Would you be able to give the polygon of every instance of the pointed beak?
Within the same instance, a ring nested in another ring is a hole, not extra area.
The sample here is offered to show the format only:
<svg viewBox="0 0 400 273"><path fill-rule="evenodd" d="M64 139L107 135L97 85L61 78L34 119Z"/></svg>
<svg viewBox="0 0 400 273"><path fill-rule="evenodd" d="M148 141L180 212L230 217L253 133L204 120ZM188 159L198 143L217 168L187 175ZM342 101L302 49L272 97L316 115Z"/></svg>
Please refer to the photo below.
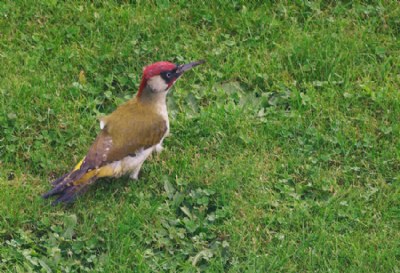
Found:
<svg viewBox="0 0 400 273"><path fill-rule="evenodd" d="M192 68L201 64L205 63L205 60L201 60L193 62L186 64L185 64L178 66L177 71L176 69L176 73L180 75L184 73L186 71L192 69Z"/></svg>

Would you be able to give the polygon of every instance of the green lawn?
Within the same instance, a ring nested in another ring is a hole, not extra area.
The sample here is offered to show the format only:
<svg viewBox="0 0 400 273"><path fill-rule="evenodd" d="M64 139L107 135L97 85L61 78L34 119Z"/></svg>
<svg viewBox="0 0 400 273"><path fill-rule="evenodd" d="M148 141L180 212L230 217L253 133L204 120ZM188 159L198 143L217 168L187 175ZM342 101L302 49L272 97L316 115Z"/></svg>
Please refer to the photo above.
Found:
<svg viewBox="0 0 400 273"><path fill-rule="evenodd" d="M400 7L398 1L268 1L105 1L23 1L0 1L0 272L396 272L400 271ZM206 58L207 63L186 74L176 85L169 97L171 134L164 143L165 150L145 163L138 182L127 179L102 179L71 207L51 206L51 201L41 199L39 195L50 188L50 181L69 170L85 153L99 130L98 116L109 113L136 93L143 66L156 61L167 60L180 63Z"/></svg>

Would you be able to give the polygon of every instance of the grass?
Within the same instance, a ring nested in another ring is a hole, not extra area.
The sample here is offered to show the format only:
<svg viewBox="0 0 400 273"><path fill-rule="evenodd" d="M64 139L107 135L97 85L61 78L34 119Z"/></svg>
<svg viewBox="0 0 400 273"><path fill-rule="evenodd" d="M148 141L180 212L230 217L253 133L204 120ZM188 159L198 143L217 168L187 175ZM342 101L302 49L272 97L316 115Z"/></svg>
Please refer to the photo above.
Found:
<svg viewBox="0 0 400 273"><path fill-rule="evenodd" d="M0 2L0 93L0 272L198 272L400 272L400 266L400 92L400 7L396 1L276 1L268 3L241 1L116 1L98 2L49 0L41 3L20 0ZM69 170L85 153L98 131L97 117L110 112L136 92L144 65L161 60L182 62L206 58L208 63L184 76L169 97L171 136L166 140L164 153L146 162L137 183L125 178L101 181L71 207L51 207L49 201L40 199L40 194L50 188L49 181Z"/></svg>

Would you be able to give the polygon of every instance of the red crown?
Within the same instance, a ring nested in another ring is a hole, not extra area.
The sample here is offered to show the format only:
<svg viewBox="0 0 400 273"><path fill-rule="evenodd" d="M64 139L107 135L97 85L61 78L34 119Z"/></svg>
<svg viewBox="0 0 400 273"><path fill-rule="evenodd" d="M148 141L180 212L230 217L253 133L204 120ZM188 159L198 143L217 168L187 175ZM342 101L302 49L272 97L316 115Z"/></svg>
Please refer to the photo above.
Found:
<svg viewBox="0 0 400 273"><path fill-rule="evenodd" d="M176 65L172 63L165 61L160 61L147 66L143 68L143 74L141 82L137 96L140 96L145 86L146 86L147 80L154 76L158 75L163 72L166 71L172 70L172 69L176 68Z"/></svg>

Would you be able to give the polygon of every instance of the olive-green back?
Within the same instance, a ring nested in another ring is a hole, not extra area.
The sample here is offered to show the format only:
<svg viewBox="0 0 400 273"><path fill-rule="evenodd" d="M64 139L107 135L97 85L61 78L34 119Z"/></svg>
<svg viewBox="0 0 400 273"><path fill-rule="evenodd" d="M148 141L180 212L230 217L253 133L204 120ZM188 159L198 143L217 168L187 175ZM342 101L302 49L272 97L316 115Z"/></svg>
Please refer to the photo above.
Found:
<svg viewBox="0 0 400 273"><path fill-rule="evenodd" d="M144 105L134 99L120 106L112 113L102 119L105 125L92 145L82 164L82 168L92 169L97 168L112 162L120 160L130 155L133 156L139 151L153 146L159 143L165 135L168 129L167 121L163 116L156 112L151 110L148 105Z"/></svg>

